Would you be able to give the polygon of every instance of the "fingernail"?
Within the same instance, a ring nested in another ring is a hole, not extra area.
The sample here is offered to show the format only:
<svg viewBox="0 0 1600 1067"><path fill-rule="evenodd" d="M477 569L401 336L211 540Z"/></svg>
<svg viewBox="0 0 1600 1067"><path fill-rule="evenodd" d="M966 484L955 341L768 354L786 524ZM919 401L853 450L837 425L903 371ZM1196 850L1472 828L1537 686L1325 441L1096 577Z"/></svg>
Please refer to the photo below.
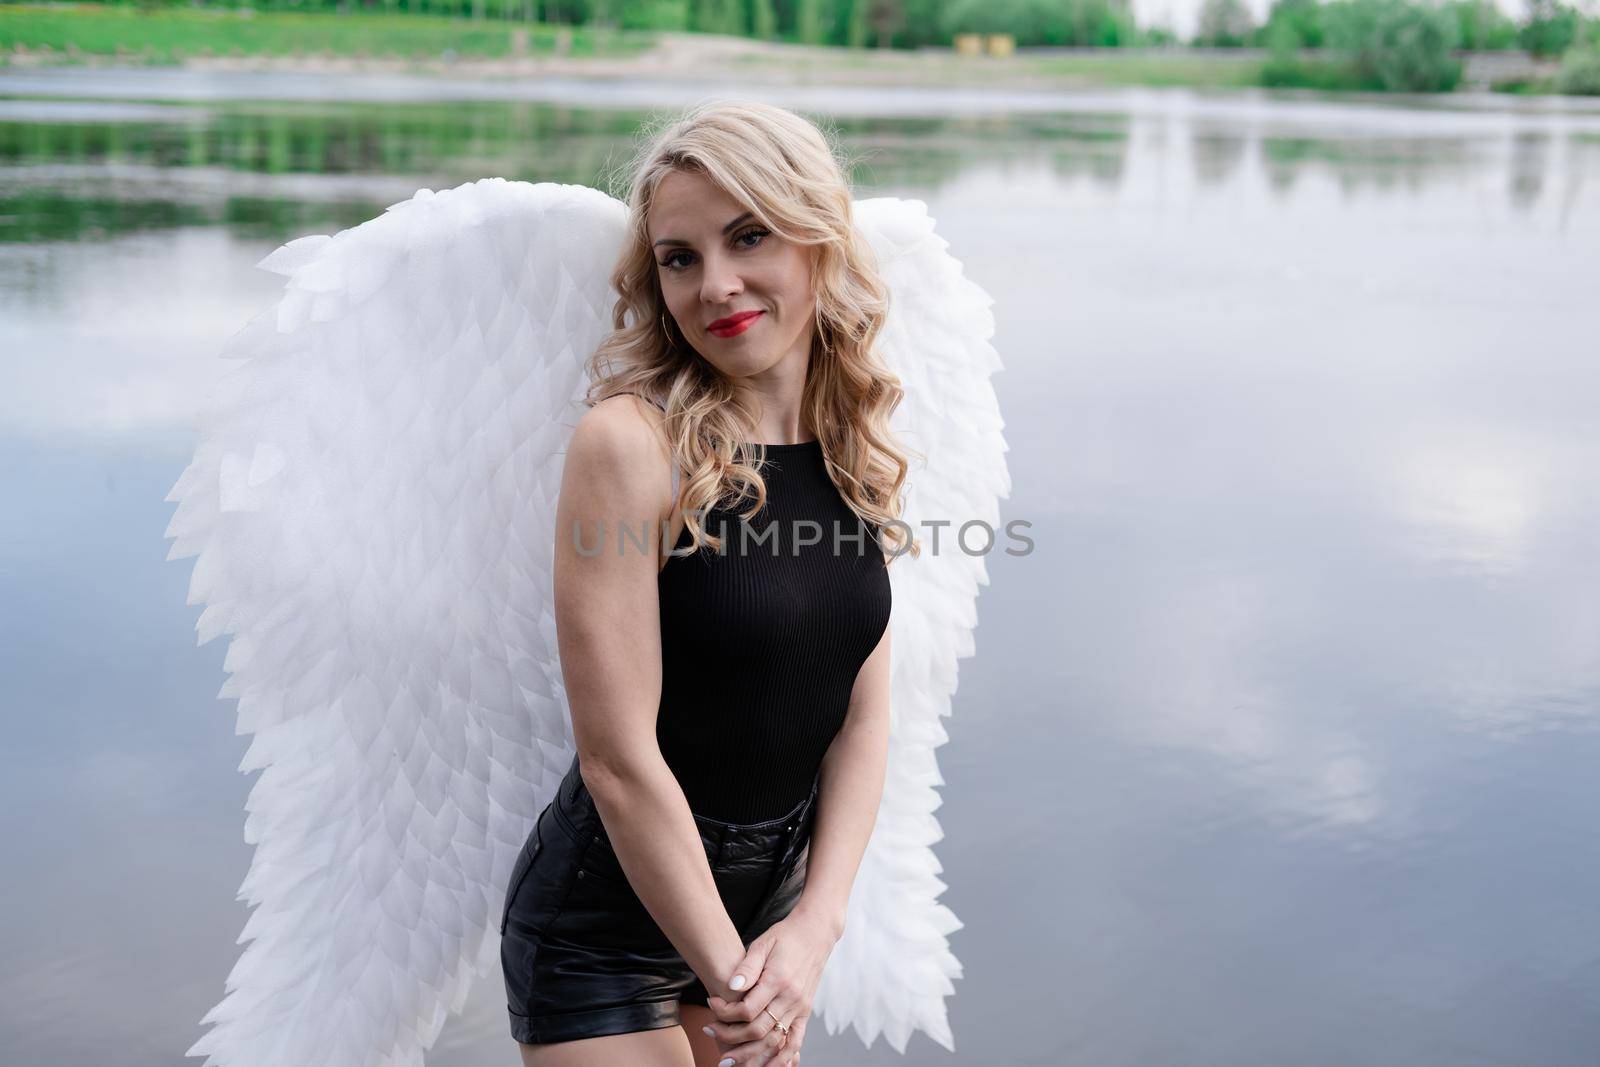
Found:
<svg viewBox="0 0 1600 1067"><path fill-rule="evenodd" d="M735 1060L731 1057L727 1057L720 1061L719 1062L718 1067L733 1067Z"/></svg>
<svg viewBox="0 0 1600 1067"><path fill-rule="evenodd" d="M744 975L735 975L730 982L730 988L737 990L744 988L746 980ZM719 1064L719 1067L726 1067L726 1064ZM733 1062L730 1059L729 1063Z"/></svg>
<svg viewBox="0 0 1600 1067"><path fill-rule="evenodd" d="M708 1036L715 1037L715 1033L713 1029L709 1026L703 1026L702 1029L704 1033Z"/></svg>

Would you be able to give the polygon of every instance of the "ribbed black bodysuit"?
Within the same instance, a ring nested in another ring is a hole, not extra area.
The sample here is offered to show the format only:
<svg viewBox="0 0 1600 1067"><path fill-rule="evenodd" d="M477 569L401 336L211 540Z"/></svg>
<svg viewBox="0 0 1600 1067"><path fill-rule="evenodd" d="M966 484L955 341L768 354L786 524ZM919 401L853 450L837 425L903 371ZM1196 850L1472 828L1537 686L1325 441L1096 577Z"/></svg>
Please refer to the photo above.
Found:
<svg viewBox="0 0 1600 1067"><path fill-rule="evenodd" d="M765 507L746 524L737 516L751 501L708 511L706 529L727 539L722 555L704 546L693 554L669 558L658 576L663 677L657 724L658 744L695 814L727 822L750 823L781 817L807 796L822 759L843 722L857 673L888 625L891 605L890 580L875 529L852 512L827 474L819 441L766 447L762 475L768 492ZM691 542L687 527L676 544L681 551Z"/></svg>

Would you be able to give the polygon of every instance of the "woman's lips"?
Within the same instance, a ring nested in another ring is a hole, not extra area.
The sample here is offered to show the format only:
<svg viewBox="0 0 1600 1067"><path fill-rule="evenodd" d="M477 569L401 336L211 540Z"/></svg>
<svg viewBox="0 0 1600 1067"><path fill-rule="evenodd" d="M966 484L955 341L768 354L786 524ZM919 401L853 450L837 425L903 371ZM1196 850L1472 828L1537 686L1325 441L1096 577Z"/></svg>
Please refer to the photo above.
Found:
<svg viewBox="0 0 1600 1067"><path fill-rule="evenodd" d="M751 323L764 312L758 310L740 313L720 320L708 327L708 331L721 338L727 338L739 335L746 330Z"/></svg>

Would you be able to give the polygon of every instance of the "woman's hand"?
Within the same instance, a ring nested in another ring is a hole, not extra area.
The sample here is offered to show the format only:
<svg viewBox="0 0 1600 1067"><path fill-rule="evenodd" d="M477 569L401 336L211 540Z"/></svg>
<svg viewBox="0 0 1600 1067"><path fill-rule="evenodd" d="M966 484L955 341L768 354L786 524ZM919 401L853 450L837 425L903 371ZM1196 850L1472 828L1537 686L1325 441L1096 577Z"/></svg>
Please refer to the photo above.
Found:
<svg viewBox="0 0 1600 1067"><path fill-rule="evenodd" d="M724 1055L719 1063L730 1060L738 1067L790 1067L797 1064L815 990L838 937L828 925L797 908L754 940L729 981L730 987L742 976L747 990L737 1001L727 1001L712 993L708 997L708 1006L717 1020L710 1029ZM774 1016L789 1026L787 1041L774 1023Z"/></svg>

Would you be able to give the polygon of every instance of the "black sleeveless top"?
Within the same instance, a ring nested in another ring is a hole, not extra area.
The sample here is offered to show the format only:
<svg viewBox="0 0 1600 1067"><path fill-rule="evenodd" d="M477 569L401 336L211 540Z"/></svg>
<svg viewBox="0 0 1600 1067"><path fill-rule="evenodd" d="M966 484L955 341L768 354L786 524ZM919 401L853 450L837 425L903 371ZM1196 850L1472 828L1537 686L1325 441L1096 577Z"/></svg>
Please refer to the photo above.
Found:
<svg viewBox="0 0 1600 1067"><path fill-rule="evenodd" d="M779 819L807 797L823 756L844 721L856 676L888 625L891 605L890 582L876 524L865 523L851 510L827 474L820 441L768 446L761 472L767 491L766 506L746 523L737 514L751 507L750 497L731 508L713 507L704 518L707 530L725 539L721 555L709 547L668 559L658 576L663 677L657 724L657 742L695 814L725 822L748 823ZM686 526L675 547L686 549L692 538Z"/></svg>

